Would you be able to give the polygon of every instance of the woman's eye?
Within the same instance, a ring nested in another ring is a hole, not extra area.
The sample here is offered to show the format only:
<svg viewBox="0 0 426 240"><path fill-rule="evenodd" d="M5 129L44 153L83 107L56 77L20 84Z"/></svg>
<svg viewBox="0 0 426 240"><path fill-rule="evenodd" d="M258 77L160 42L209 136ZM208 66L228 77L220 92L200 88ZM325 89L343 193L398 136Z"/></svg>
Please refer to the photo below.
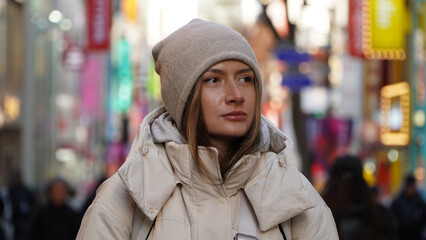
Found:
<svg viewBox="0 0 426 240"><path fill-rule="evenodd" d="M215 83L219 80L216 78L208 78L203 81L206 83Z"/></svg>
<svg viewBox="0 0 426 240"><path fill-rule="evenodd" d="M252 81L252 77L247 76L239 78L239 82L251 82Z"/></svg>

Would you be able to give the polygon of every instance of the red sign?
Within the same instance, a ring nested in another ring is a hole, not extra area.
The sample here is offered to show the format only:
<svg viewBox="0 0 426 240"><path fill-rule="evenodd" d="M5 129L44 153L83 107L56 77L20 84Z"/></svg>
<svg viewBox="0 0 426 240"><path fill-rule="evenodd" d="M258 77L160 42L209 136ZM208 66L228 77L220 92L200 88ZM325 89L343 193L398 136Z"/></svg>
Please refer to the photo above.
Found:
<svg viewBox="0 0 426 240"><path fill-rule="evenodd" d="M110 36L112 16L112 4L111 0L87 0L87 11L88 33L88 48L95 50L105 50L109 48L110 44Z"/></svg>
<svg viewBox="0 0 426 240"><path fill-rule="evenodd" d="M349 51L352 56L360 57L364 57L362 43L363 45L363 1L359 0L349 0L349 19L348 21L349 29L348 33L349 37Z"/></svg>

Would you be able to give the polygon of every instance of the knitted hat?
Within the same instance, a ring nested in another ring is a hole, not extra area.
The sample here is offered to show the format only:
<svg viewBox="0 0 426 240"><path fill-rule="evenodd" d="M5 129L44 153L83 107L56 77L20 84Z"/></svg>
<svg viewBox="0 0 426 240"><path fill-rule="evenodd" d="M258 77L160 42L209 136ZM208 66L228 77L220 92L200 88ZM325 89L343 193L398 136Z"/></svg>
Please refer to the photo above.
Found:
<svg viewBox="0 0 426 240"><path fill-rule="evenodd" d="M198 19L195 19L174 32L154 46L152 53L155 63L155 70L160 75L161 83L161 92L164 106L170 115L175 121L178 128L180 128L184 109L189 96L195 84L201 75L210 67L215 64L225 60L238 60L245 63L252 69L259 84L259 95L261 100L262 88L262 81L256 58L252 49L245 38L241 34L230 28L219 24Z"/></svg>

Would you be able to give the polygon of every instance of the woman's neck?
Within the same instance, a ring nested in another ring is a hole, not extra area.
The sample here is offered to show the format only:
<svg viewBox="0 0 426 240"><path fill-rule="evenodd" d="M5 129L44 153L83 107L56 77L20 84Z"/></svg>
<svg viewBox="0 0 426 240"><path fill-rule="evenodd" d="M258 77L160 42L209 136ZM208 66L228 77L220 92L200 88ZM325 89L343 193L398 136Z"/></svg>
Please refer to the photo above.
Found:
<svg viewBox="0 0 426 240"><path fill-rule="evenodd" d="M231 140L225 139L219 139L215 138L217 139L210 139L210 143L212 147L216 148L218 152L218 157L221 173L223 178L225 178L226 172L230 169L230 164L229 166L231 160L230 153L229 151L233 143Z"/></svg>
<svg viewBox="0 0 426 240"><path fill-rule="evenodd" d="M219 156L223 156L227 151L228 149L231 145L232 144L231 141L227 141L215 139L210 139L211 148L212 147L213 147L217 149L219 153Z"/></svg>

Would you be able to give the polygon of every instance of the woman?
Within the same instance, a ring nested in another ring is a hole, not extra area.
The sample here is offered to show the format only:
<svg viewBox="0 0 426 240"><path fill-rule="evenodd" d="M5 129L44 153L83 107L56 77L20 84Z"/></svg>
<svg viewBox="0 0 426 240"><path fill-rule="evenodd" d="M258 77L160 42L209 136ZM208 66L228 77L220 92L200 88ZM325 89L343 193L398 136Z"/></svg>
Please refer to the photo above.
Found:
<svg viewBox="0 0 426 240"><path fill-rule="evenodd" d="M80 219L78 213L76 212L68 205L67 200L70 195L72 195L72 190L69 185L68 182L63 179L58 177L51 180L47 188L47 192L48 202L41 207L35 216L34 223L32 227L31 237L27 239L38 240L47 240L52 239L71 240L75 239L79 228ZM21 240L26 238L17 238Z"/></svg>
<svg viewBox="0 0 426 240"><path fill-rule="evenodd" d="M240 34L229 28L215 23L195 19L158 43L153 49L155 68L161 79L163 106L146 116L134 141L126 161L116 174L109 179L101 186L93 203L85 215L77 239L233 239L337 239L337 234L330 210L308 181L297 170L292 156L291 143L282 133L260 114L260 106L262 91L262 81L254 54L248 43Z"/></svg>
<svg viewBox="0 0 426 240"><path fill-rule="evenodd" d="M396 239L396 228L391 215L388 210L375 199L374 192L367 185L363 177L361 160L357 156L345 155L337 158L331 169L329 180L323 194L325 202L330 206L336 222L340 240L353 240L357 239L370 240L389 240Z"/></svg>

